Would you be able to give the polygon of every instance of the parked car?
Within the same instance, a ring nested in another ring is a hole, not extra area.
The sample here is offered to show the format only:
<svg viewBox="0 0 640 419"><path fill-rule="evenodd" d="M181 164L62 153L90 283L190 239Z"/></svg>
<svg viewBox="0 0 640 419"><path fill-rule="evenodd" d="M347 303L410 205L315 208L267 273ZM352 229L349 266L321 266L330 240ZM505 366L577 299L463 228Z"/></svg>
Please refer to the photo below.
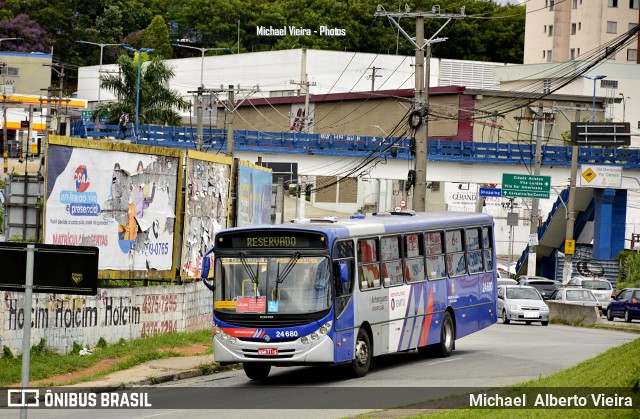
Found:
<svg viewBox="0 0 640 419"><path fill-rule="evenodd" d="M597 299L601 303L603 314L607 315L607 308L612 297L615 297L613 286L607 279L594 277L574 276L568 281L566 285L572 287L579 287L592 290Z"/></svg>
<svg viewBox="0 0 640 419"><path fill-rule="evenodd" d="M500 314L504 324L508 324L512 321L523 321L527 324L540 321L543 326L547 326L549 322L549 308L544 302L539 292L534 288L529 286L511 285L500 285L498 288L498 302L497 300L498 313Z"/></svg>
<svg viewBox="0 0 640 419"><path fill-rule="evenodd" d="M557 281L547 278L539 276L520 276L518 279L518 285L531 286L537 289L540 293L543 299L548 299L549 297L556 288L562 284Z"/></svg>
<svg viewBox="0 0 640 419"><path fill-rule="evenodd" d="M597 308L600 313L602 309L600 303L591 290L583 288L571 287L557 288L550 296L549 301L553 300L555 302L569 304L589 306Z"/></svg>
<svg viewBox="0 0 640 419"><path fill-rule="evenodd" d="M617 317L623 318L626 322L630 322L634 319L640 319L640 288L627 288L620 291L615 298L611 300L607 312L607 319L612 322Z"/></svg>
<svg viewBox="0 0 640 419"><path fill-rule="evenodd" d="M498 278L497 280L497 284L498 286L503 285L517 285L517 281L513 279L507 278Z"/></svg>

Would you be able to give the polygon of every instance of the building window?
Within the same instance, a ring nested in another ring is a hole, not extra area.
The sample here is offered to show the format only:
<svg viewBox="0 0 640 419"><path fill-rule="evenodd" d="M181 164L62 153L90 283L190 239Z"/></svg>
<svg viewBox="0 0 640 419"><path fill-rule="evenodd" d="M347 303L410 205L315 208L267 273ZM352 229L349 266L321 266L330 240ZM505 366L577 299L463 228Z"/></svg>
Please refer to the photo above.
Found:
<svg viewBox="0 0 640 419"><path fill-rule="evenodd" d="M618 0L608 0L608 7L613 7L617 8L618 6Z"/></svg>
<svg viewBox="0 0 640 419"><path fill-rule="evenodd" d="M577 25L576 23L572 23L571 26L571 35L575 35L577 30Z"/></svg>
<svg viewBox="0 0 640 419"><path fill-rule="evenodd" d="M547 57L547 62L552 62L552 50L547 50L546 55L547 55L546 59Z"/></svg>
<svg viewBox="0 0 640 419"><path fill-rule="evenodd" d="M542 53L542 58L545 58L546 56L546 52L544 49Z"/></svg>
<svg viewBox="0 0 640 419"><path fill-rule="evenodd" d="M628 49L627 52L627 61L631 61L636 62L637 60L637 49Z"/></svg>
<svg viewBox="0 0 640 419"><path fill-rule="evenodd" d="M628 30L630 31L636 28L637 25L638 27L638 23L629 23L628 26Z"/></svg>
<svg viewBox="0 0 640 419"><path fill-rule="evenodd" d="M548 36L553 36L553 31L554 27L553 25L549 25L548 28Z"/></svg>
<svg viewBox="0 0 640 419"><path fill-rule="evenodd" d="M581 56L580 55L580 48L577 48L577 57Z"/></svg>
<svg viewBox="0 0 640 419"><path fill-rule="evenodd" d="M601 86L599 87L603 88L618 89L618 80L602 79L600 81Z"/></svg>
<svg viewBox="0 0 640 419"><path fill-rule="evenodd" d="M570 60L574 60L576 57L575 52L576 54L576 50L572 48L570 51Z"/></svg>
<svg viewBox="0 0 640 419"><path fill-rule="evenodd" d="M544 25L543 29L544 33L547 33L547 25Z"/></svg>
<svg viewBox="0 0 640 419"><path fill-rule="evenodd" d="M572 9L577 9L577 0L573 0L572 3Z"/></svg>
<svg viewBox="0 0 640 419"><path fill-rule="evenodd" d="M0 69L0 75L5 76L15 76L15 77L19 76L19 68L6 66L3 65Z"/></svg>
<svg viewBox="0 0 640 419"><path fill-rule="evenodd" d="M629 8L632 9L638 9L640 5L640 0L629 0Z"/></svg>
<svg viewBox="0 0 640 419"><path fill-rule="evenodd" d="M617 34L617 22L613 21L607 21L607 33Z"/></svg>
<svg viewBox="0 0 640 419"><path fill-rule="evenodd" d="M578 31L582 30L581 29L581 22L578 22Z"/></svg>
<svg viewBox="0 0 640 419"><path fill-rule="evenodd" d="M550 0L549 5L549 10L551 11L555 10L554 9L555 0Z"/></svg>

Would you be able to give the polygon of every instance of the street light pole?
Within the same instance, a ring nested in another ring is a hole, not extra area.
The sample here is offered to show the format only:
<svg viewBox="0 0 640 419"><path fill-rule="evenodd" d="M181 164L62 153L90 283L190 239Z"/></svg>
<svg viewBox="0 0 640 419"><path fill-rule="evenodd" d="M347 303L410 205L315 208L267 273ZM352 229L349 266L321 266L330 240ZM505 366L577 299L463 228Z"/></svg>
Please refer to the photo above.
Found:
<svg viewBox="0 0 640 419"><path fill-rule="evenodd" d="M597 80L600 80L605 78L608 77L604 75L600 75L592 77L585 75L582 76L582 77L593 81L593 88L592 109L592 113L591 122L595 122L596 104L596 84Z"/></svg>
<svg viewBox="0 0 640 419"><path fill-rule="evenodd" d="M1 47L1 43L4 41L8 41L13 40L20 41L24 40L23 38L19 37L13 37L11 38L0 38L0 51L2 51Z"/></svg>
<svg viewBox="0 0 640 419"><path fill-rule="evenodd" d="M103 54L103 50L105 46L121 46L122 44L97 43L81 40L77 40L74 42L85 44L95 45L100 47L99 72L98 75L98 107L100 107L101 101L101 88L100 77L102 72Z"/></svg>
<svg viewBox="0 0 640 419"><path fill-rule="evenodd" d="M125 48L138 54L137 82L136 98L135 121L135 127L134 136L137 142L139 131L138 133L139 115L140 88L141 69L142 53L147 52L151 52L155 50L151 48L144 48L136 49L127 44L120 45Z"/></svg>
<svg viewBox="0 0 640 419"><path fill-rule="evenodd" d="M232 48L212 48L198 47L187 45L174 43L173 46L185 48L193 49L201 51L201 61L200 82L200 86L204 88L203 79L203 72L205 52L208 51L232 51Z"/></svg>

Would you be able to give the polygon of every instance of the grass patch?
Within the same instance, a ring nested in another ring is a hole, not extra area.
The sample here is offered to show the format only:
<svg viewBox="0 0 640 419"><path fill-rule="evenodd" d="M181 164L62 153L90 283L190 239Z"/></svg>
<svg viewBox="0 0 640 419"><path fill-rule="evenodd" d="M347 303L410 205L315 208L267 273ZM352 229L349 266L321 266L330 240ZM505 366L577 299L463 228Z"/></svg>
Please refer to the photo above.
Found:
<svg viewBox="0 0 640 419"><path fill-rule="evenodd" d="M103 360L112 359L123 359L122 361L103 371L82 379L74 380L77 382L83 380L98 378L112 372L122 370L152 360L179 356L183 356L178 352L165 349L186 347L197 344L211 345L211 330L206 330L187 333L170 333L126 341L122 338L119 342L112 344L107 344L102 339L92 355L82 356L77 353L62 355L50 351L42 341L31 349L30 368L30 381L41 380L68 373L88 368ZM21 379L21 372L22 356L16 357L6 356L0 359L0 388L19 383Z"/></svg>
<svg viewBox="0 0 640 419"><path fill-rule="evenodd" d="M599 394L601 390L608 388L635 388L636 402L638 397L640 382L640 338L636 340L609 350L589 360L583 362L573 367L546 377L516 385L517 390L505 390L501 395L521 395L529 389L552 388L594 388L594 393ZM520 419L537 418L554 418L561 417L565 418L606 419L613 417L620 418L638 418L639 413L637 405L635 409L613 409L609 408L593 409L501 409L497 408L473 409L461 409L441 411L435 413L412 416L412 418L444 419L471 418L489 418L510 419L516 417ZM527 405L532 406L534 401L533 397L527 397Z"/></svg>

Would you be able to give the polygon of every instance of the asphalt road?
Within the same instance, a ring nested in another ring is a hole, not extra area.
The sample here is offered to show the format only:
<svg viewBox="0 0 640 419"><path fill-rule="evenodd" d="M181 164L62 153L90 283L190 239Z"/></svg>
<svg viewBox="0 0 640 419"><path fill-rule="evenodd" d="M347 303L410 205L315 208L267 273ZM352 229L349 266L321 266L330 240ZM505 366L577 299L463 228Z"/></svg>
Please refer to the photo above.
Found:
<svg viewBox="0 0 640 419"><path fill-rule="evenodd" d="M249 381L241 369L154 386L153 391L163 392L163 409L125 410L29 410L29 418L82 418L90 416L94 419L112 418L115 413L120 418L174 417L187 414L190 418L210 418L212 410L192 409L197 407L218 409L214 416L221 418L280 418L284 416L314 418L340 418L370 411L378 406L384 398L391 398L401 406L460 393L469 388L479 389L511 385L561 371L607 350L638 338L636 334L608 330L579 328L557 325L548 326L516 324L504 325L499 323L489 328L458 340L453 357L444 359L420 357L416 352L388 355L375 359L373 368L367 376L359 379L349 378L349 369L344 367L323 368L317 367L273 368L266 385ZM13 415L5 416L6 411L0 413L0 417L17 417L17 410ZM333 409L320 409L325 406Z"/></svg>

